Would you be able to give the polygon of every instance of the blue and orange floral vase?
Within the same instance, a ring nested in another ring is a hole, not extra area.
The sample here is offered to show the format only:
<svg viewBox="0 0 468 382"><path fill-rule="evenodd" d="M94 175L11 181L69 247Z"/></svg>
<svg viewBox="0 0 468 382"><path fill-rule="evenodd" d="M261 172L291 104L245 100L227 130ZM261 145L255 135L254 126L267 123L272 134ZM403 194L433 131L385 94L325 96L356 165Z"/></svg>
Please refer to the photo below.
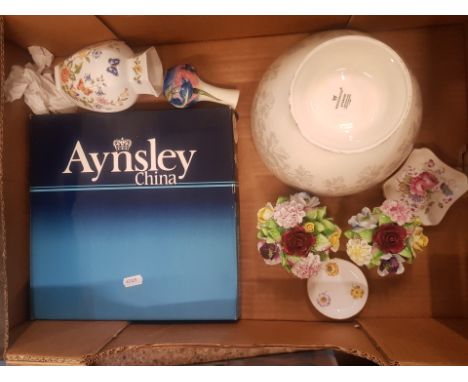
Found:
<svg viewBox="0 0 468 382"><path fill-rule="evenodd" d="M177 108L184 108L189 107L201 101L208 101L227 105L234 109L236 108L239 96L239 90L233 89L227 89L221 88L208 84L201 80L195 68L187 63L170 68L165 75L163 88L165 96L171 105Z"/></svg>

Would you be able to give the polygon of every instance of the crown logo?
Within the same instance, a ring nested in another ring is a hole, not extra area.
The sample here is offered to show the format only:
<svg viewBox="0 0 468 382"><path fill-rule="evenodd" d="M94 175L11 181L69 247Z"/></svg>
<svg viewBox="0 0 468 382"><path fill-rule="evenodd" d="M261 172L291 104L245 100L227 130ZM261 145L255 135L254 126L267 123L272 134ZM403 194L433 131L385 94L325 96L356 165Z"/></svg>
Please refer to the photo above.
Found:
<svg viewBox="0 0 468 382"><path fill-rule="evenodd" d="M130 148L132 144L132 141L129 139L124 139L122 136L120 139L116 139L113 141L113 145L116 151L128 151Z"/></svg>

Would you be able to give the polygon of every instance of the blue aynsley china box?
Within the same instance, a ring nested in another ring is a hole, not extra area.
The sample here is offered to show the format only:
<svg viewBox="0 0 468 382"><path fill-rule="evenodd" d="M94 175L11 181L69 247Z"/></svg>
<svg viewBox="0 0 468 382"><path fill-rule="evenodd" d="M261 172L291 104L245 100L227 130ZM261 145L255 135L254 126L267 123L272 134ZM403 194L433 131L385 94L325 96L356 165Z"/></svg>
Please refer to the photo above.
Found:
<svg viewBox="0 0 468 382"><path fill-rule="evenodd" d="M113 114L85 114L33 116L30 125L31 286L31 311L33 319L123 320L234 320L238 318L238 259L237 188L232 113L227 106L195 109L155 111L136 111Z"/></svg>

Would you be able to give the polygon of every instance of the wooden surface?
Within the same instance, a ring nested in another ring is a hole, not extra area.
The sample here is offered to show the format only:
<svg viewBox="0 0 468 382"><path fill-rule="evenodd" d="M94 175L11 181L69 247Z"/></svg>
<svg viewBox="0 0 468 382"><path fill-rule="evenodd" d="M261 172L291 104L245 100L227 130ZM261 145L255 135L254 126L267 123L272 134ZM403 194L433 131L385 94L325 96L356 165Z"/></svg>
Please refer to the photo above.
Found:
<svg viewBox="0 0 468 382"><path fill-rule="evenodd" d="M418 28L439 25L458 24L466 22L468 16L452 16L430 15L405 16L403 15L380 15L376 16L370 15L358 15L354 16L351 16L346 27L353 29L368 31L376 31L401 29Z"/></svg>
<svg viewBox="0 0 468 382"><path fill-rule="evenodd" d="M10 15L5 17L6 24L5 33L6 39L24 48L34 45L45 47L57 56L66 56L72 54L85 46L98 42L115 39L116 37L101 21L94 16L89 15L85 16L18 16Z"/></svg>
<svg viewBox="0 0 468 382"><path fill-rule="evenodd" d="M250 107L260 77L274 59L307 35L301 34L292 35L159 46L158 50L166 68L181 62L193 63L208 82L228 87L237 87L241 92L238 109L239 117L238 125L239 141L238 145L241 219L241 317L247 319L307 320L325 320L308 302L305 282L292 277L280 267L267 267L256 253L256 211L268 201L276 200L277 195L294 191L273 177L263 164L254 147L250 129ZM468 198L466 194L448 213L440 226L426 228L430 239L430 248L420 255L414 265L408 267L404 275L394 278L382 278L373 271L364 270L370 285L370 297L361 317L395 317L468 316L468 287L466 289L468 245L463 227L468 226ZM420 83L424 106L422 127L416 145L429 147L444 161L454 167L458 165L460 151L467 142L467 125L464 40L464 30L462 25L409 30L379 32L372 35L387 43L400 53ZM329 206L329 211L343 228L347 228L347 219L365 205L377 207L384 199L379 186L362 193L344 198L323 198L323 202ZM154 101L147 97L140 100L149 108ZM342 251L339 256L346 258Z"/></svg>
<svg viewBox="0 0 468 382"><path fill-rule="evenodd" d="M139 16L114 16L98 16L101 21L120 38L133 45L162 44L239 38L309 32L335 28L345 28L350 17L345 15L339 16L253 16L201 16L197 17L191 16L147 16L143 18Z"/></svg>

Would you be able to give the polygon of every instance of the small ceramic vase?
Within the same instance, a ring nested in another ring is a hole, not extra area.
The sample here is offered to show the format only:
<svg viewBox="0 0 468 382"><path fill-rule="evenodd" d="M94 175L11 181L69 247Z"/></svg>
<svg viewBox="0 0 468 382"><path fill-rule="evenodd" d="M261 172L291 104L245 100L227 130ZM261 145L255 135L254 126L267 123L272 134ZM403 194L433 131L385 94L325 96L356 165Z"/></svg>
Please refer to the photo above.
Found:
<svg viewBox="0 0 468 382"><path fill-rule="evenodd" d="M123 41L109 41L84 48L71 56L55 67L55 80L57 88L80 107L97 112L118 112L129 108L135 103L139 94L148 94L157 97L162 92L163 74L161 62L155 48L151 47L142 53L136 55Z"/></svg>
<svg viewBox="0 0 468 382"><path fill-rule="evenodd" d="M177 108L185 108L193 105L201 101L208 101L227 105L234 109L236 108L239 96L239 91L234 89L226 89L213 86L202 81L199 77L195 68L187 63L170 68L167 72L164 79L164 93L170 104Z"/></svg>

